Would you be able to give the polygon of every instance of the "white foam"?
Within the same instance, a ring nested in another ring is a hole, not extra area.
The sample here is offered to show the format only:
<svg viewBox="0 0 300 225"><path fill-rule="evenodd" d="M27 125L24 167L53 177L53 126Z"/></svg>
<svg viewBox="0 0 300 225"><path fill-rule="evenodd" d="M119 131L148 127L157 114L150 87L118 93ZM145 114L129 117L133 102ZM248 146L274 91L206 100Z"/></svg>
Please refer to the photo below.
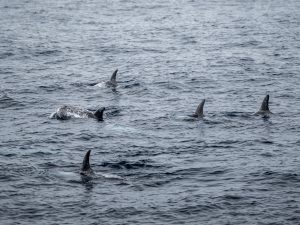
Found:
<svg viewBox="0 0 300 225"><path fill-rule="evenodd" d="M117 175L113 174L99 173L96 174L99 175L105 178L112 179L120 179L122 180L125 179Z"/></svg>
<svg viewBox="0 0 300 225"><path fill-rule="evenodd" d="M97 87L100 87L101 88L105 87L105 82L101 82L99 83L93 86Z"/></svg>

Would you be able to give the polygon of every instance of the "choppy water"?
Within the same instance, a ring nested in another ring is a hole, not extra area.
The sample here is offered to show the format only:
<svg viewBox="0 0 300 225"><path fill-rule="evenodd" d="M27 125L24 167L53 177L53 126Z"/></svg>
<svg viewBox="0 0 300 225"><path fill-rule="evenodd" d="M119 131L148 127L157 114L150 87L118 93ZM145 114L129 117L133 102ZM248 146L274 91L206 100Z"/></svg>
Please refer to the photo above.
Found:
<svg viewBox="0 0 300 225"><path fill-rule="evenodd" d="M155 0L151 1L57 0L42 1L2 0L0 4L0 73L1 77L0 114L1 127L0 160L0 224L250 224L299 224L300 218L299 115L300 105L299 81L300 57L300 2L296 0L252 1L235 0L195 1ZM103 106L107 107L104 123L92 119L74 119L63 121L49 119L50 114L63 104L93 109ZM78 173L86 150L92 150L91 158L92 168L101 176L89 182L84 182ZM257 111L265 94L270 94L270 109L275 114L268 118L254 117L253 113ZM119 84L115 91L104 86L92 87L87 83L106 81L117 67ZM200 101L206 98L204 120L191 120L186 116L193 113Z"/></svg>

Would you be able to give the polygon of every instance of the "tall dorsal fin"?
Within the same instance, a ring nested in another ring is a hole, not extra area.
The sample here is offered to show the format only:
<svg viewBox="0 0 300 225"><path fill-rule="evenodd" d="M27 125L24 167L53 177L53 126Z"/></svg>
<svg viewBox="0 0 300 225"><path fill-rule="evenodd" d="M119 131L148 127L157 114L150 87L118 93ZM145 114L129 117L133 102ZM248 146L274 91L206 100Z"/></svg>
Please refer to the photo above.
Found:
<svg viewBox="0 0 300 225"><path fill-rule="evenodd" d="M269 95L266 95L261 105L260 110L261 111L269 111Z"/></svg>
<svg viewBox="0 0 300 225"><path fill-rule="evenodd" d="M98 109L94 114L94 115L98 120L102 121L103 119L103 113L105 109L105 107L102 107Z"/></svg>
<svg viewBox="0 0 300 225"><path fill-rule="evenodd" d="M118 70L117 68L113 73L110 80L112 82L116 82L116 77Z"/></svg>
<svg viewBox="0 0 300 225"><path fill-rule="evenodd" d="M203 108L205 103L205 99L202 100L202 101L198 106L195 112L195 116L198 117L202 117L203 115Z"/></svg>
<svg viewBox="0 0 300 225"><path fill-rule="evenodd" d="M90 157L90 154L91 150L88 150L88 151L85 156L82 163L81 173L83 174L92 173L92 169L91 169L89 161Z"/></svg>

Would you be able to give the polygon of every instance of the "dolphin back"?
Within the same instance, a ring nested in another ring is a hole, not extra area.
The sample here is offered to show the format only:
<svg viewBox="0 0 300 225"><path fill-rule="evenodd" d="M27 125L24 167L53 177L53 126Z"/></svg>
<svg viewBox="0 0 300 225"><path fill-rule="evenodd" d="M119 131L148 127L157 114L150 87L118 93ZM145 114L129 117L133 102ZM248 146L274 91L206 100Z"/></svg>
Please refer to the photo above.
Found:
<svg viewBox="0 0 300 225"><path fill-rule="evenodd" d="M68 106L65 105L60 107L55 111L57 112L52 113L50 117L50 118L55 119L62 120L66 120L70 118L69 114L68 116L68 111L70 110Z"/></svg>

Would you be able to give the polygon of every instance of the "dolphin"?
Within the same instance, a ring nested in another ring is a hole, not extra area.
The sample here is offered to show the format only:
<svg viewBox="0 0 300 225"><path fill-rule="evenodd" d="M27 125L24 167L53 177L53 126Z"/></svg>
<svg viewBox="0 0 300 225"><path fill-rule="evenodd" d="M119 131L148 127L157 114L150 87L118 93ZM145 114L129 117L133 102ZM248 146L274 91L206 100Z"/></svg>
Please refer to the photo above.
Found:
<svg viewBox="0 0 300 225"><path fill-rule="evenodd" d="M106 85L107 86L114 87L118 86L117 85L116 77L118 70L117 68L113 73L110 79L110 80L105 83Z"/></svg>
<svg viewBox="0 0 300 225"><path fill-rule="evenodd" d="M100 173L95 173L91 167L90 164L90 156L91 150L88 150L84 157L81 167L80 173L81 177L82 178L84 182L88 181L92 179L100 178L115 179L119 180L123 180L125 179L117 175L112 174Z"/></svg>
<svg viewBox="0 0 300 225"><path fill-rule="evenodd" d="M273 114L272 113L269 109L269 95L266 95L265 98L264 98L260 108L259 111L255 113L255 115L259 115L268 116L269 114Z"/></svg>
<svg viewBox="0 0 300 225"><path fill-rule="evenodd" d="M82 109L75 107L65 105L60 107L59 107L56 112L52 113L53 114L49 117L52 118L54 118L60 120L66 120L72 118L93 118L98 120L99 121L103 121L103 113L105 109L105 107L102 107L97 110L94 112L87 110Z"/></svg>
<svg viewBox="0 0 300 225"><path fill-rule="evenodd" d="M202 100L202 101L198 106L194 114L190 116L193 117L198 118L202 118L204 116L203 112L203 108L205 103L205 99Z"/></svg>
<svg viewBox="0 0 300 225"><path fill-rule="evenodd" d="M90 162L89 162L91 150L88 150L84 157L81 168L80 174L84 176L93 176L94 174L94 173L90 165Z"/></svg>
<svg viewBox="0 0 300 225"><path fill-rule="evenodd" d="M116 77L117 75L118 69L116 69L111 76L110 80L105 82L95 82L87 84L89 86L94 86L103 87L103 85L106 85L108 87L116 87L117 85Z"/></svg>

